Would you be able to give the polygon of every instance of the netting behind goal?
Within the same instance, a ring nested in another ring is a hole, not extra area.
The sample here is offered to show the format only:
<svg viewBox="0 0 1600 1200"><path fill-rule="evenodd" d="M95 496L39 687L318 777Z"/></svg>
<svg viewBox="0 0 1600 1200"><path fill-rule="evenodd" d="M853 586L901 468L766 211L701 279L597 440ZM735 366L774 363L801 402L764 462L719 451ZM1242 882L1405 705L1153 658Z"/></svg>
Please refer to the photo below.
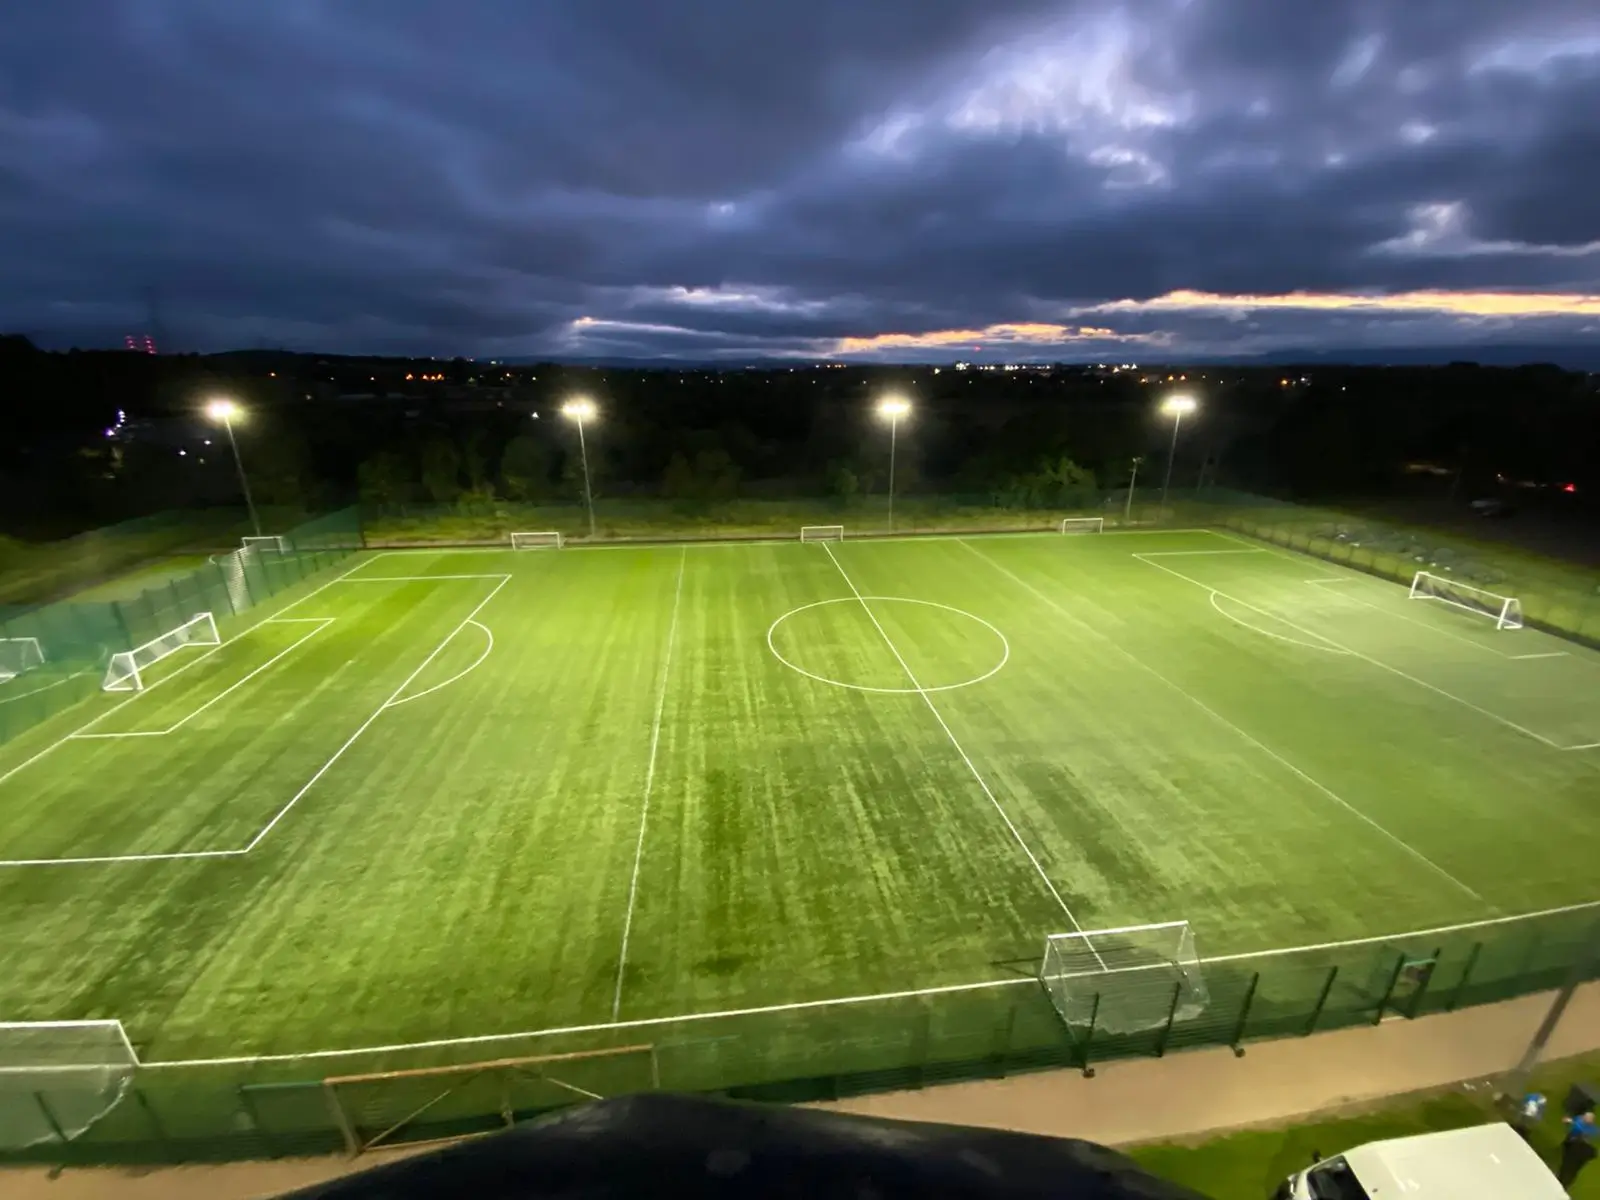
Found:
<svg viewBox="0 0 1600 1200"><path fill-rule="evenodd" d="M27 671L43 665L44 657L40 641L33 637L0 637L0 684Z"/></svg>
<svg viewBox="0 0 1600 1200"><path fill-rule="evenodd" d="M1160 924L1054 934L1047 939L1039 977L1062 1021L1078 1032L1096 1030L1112 1034L1129 1033L1160 1027L1170 1021L1190 1020L1203 1012L1209 1000L1194 937L1187 921Z"/></svg>
<svg viewBox="0 0 1600 1200"><path fill-rule="evenodd" d="M279 554L288 554L292 549L288 539L280 535L266 535L264 536L246 536L242 538L241 549L248 554L264 552Z"/></svg>
<svg viewBox="0 0 1600 1200"><path fill-rule="evenodd" d="M112 1020L26 1023L0 1023L0 1151L17 1150L44 1143L62 1143L78 1137L119 1102L132 1079L139 1061L120 1022Z"/></svg>
<svg viewBox="0 0 1600 1200"><path fill-rule="evenodd" d="M1409 598L1439 600L1465 610L1492 618L1499 629L1517 629L1523 626L1521 602L1518 598L1487 591L1451 578L1432 574L1426 571L1419 571L1413 579Z"/></svg>
<svg viewBox="0 0 1600 1200"><path fill-rule="evenodd" d="M145 688L144 673L150 666L185 646L194 645L220 645L220 636L212 613L206 612L197 615L182 625L130 651L119 652L111 656L102 687L108 691L136 691Z"/></svg>
<svg viewBox="0 0 1600 1200"><path fill-rule="evenodd" d="M825 540L843 540L845 535L843 525L815 525L813 526L801 526L800 537L801 542Z"/></svg>

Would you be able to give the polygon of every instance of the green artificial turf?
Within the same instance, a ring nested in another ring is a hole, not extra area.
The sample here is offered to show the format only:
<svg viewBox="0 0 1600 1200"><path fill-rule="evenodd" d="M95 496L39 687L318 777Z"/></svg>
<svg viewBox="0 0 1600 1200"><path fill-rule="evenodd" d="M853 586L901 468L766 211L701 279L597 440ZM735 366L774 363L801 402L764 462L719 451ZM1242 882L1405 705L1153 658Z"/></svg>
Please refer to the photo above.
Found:
<svg viewBox="0 0 1600 1200"><path fill-rule="evenodd" d="M462 1054L536 1054L652 1040L672 1047L665 1083L706 1086L984 1053L997 1041L1061 1036L1044 1022L1025 1035L996 1021L1038 1021L1037 962L1046 933L1186 919L1207 958L1430 928L1591 901L1600 837L1600 749L1566 749L1600 742L1600 655L1531 629L1511 632L1371 577L1218 533L1168 533L375 555L281 597L270 619L232 629L219 650L185 649L149 671L154 688L131 699L101 695L0 748L0 860L0 896L0 1018L119 1018L146 1062L332 1050L553 1029L570 1032L463 1049ZM1323 986L1328 961L1312 956L1251 986L1251 1034L1298 1029ZM634 1022L993 982L989 991L644 1026ZM1256 959L1210 968L1216 1012L1201 1040L1229 1037ZM1362 951L1361 968L1382 975L1399 940ZM1346 961L1338 987L1370 987Z"/></svg>

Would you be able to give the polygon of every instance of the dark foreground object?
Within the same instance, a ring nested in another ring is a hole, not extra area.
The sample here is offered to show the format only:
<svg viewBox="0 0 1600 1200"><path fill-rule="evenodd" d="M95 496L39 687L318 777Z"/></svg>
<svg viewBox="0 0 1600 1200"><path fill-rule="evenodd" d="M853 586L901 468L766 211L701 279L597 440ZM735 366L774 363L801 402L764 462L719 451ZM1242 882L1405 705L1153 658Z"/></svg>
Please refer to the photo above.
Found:
<svg viewBox="0 0 1600 1200"><path fill-rule="evenodd" d="M847 1197L851 1200L906 1200L936 1196L981 1197L1002 1200L1050 1196L1063 1200L1206 1200L1199 1194L1151 1176L1124 1155L1090 1142L951 1126L903 1123L798 1108L770 1107L659 1094L598 1101L500 1133L290 1194L336 1200L431 1200L442 1197L502 1200L620 1197Z"/></svg>

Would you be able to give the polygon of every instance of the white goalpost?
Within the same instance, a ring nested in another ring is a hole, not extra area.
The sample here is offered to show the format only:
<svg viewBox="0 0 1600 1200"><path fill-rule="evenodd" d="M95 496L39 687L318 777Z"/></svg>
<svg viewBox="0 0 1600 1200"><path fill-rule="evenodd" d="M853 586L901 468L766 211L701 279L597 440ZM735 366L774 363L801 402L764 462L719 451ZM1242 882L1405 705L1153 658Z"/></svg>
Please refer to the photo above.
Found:
<svg viewBox="0 0 1600 1200"><path fill-rule="evenodd" d="M221 645L221 640L213 615L204 611L177 628L131 650L116 653L111 656L102 686L105 691L138 691L144 688L143 672L150 666L185 646L196 645Z"/></svg>
<svg viewBox="0 0 1600 1200"><path fill-rule="evenodd" d="M4 683L27 671L43 665L45 661L41 644L37 638L29 637L0 638L0 683Z"/></svg>
<svg viewBox="0 0 1600 1200"><path fill-rule="evenodd" d="M1210 1002L1194 937L1187 920L1155 924L1048 935L1038 977L1062 1021L1076 1032L1122 1034L1151 1029L1198 1016Z"/></svg>
<svg viewBox="0 0 1600 1200"><path fill-rule="evenodd" d="M1063 534L1102 533L1104 529L1105 521L1104 517L1074 517L1061 519L1059 532Z"/></svg>
<svg viewBox="0 0 1600 1200"><path fill-rule="evenodd" d="M1518 598L1499 594L1425 571L1417 571L1410 588L1410 599L1438 600L1481 616L1493 618L1497 629L1519 629L1523 627L1522 607Z"/></svg>
<svg viewBox="0 0 1600 1200"><path fill-rule="evenodd" d="M558 531L533 531L531 532L513 532L509 534L511 547L515 550L535 548L562 548L564 544L564 536Z"/></svg>
<svg viewBox="0 0 1600 1200"><path fill-rule="evenodd" d="M246 554L257 553L265 551L283 554L291 553L291 545L288 539L280 535L267 535L265 536L246 536L242 538L241 548Z"/></svg>
<svg viewBox="0 0 1600 1200"><path fill-rule="evenodd" d="M18 1150L45 1143L63 1143L78 1137L119 1102L132 1080L140 1061L119 1020L84 1020L45 1022L0 1022L0 1150Z"/></svg>
<svg viewBox="0 0 1600 1200"><path fill-rule="evenodd" d="M801 527L799 538L802 542L834 540L843 541L845 534L845 527L841 525L807 525Z"/></svg>

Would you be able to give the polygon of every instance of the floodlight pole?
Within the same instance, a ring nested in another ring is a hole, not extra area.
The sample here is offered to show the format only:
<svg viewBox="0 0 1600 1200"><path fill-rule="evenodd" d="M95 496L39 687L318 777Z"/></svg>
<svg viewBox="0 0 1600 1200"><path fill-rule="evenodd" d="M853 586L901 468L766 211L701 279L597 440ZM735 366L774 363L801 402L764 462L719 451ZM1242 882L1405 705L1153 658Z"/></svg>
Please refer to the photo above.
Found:
<svg viewBox="0 0 1600 1200"><path fill-rule="evenodd" d="M1174 420L1172 437L1161 496L1161 508L1164 515L1167 504L1168 492L1170 487L1179 431L1183 414L1181 409L1175 409L1172 414Z"/></svg>
<svg viewBox="0 0 1600 1200"><path fill-rule="evenodd" d="M250 519L256 536L262 536L262 529L256 509L254 505L246 474L231 422L231 413L223 412L222 418L235 462L239 480L246 503Z"/></svg>
<svg viewBox="0 0 1600 1200"><path fill-rule="evenodd" d="M890 413L891 437L891 448L888 485L888 530L891 534L894 529L894 516L893 511L895 483L896 450L897 438L898 413Z"/></svg>
<svg viewBox="0 0 1600 1200"><path fill-rule="evenodd" d="M583 415L576 416L584 478L584 491L589 523L589 539L593 542L596 538L596 525L591 486L589 466L587 457Z"/></svg>
<svg viewBox="0 0 1600 1200"><path fill-rule="evenodd" d="M1139 467L1143 460L1142 456L1133 456L1132 463L1130 482L1125 505L1124 524L1131 525L1131 511L1137 479L1137 474Z"/></svg>

